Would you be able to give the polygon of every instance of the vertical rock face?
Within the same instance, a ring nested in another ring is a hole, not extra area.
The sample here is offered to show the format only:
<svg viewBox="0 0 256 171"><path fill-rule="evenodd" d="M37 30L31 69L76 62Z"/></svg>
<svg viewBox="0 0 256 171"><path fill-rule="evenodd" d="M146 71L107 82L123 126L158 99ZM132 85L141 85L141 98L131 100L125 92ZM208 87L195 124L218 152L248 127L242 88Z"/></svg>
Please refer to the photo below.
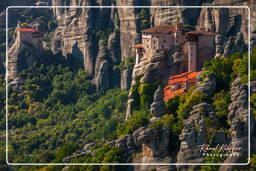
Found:
<svg viewBox="0 0 256 171"><path fill-rule="evenodd" d="M200 9L190 9L172 8L151 8L150 10L151 18L151 22L153 26L162 25L171 25L176 22L178 18L185 24L195 25L200 11ZM155 1L151 1L151 6L177 6L181 5L186 6L200 5L201 1L199 0L192 1L186 0L182 1L176 0L153 0Z"/></svg>
<svg viewBox="0 0 256 171"><path fill-rule="evenodd" d="M241 78L238 77L233 81L230 93L232 102L229 106L228 109L229 109L228 120L230 125L231 137L231 144L233 147L237 147L241 148L235 151L235 153L239 156L230 156L223 162L230 163L247 163L248 155L248 121L249 117L248 112L248 87L246 84L242 84L241 82ZM221 166L220 169L226 171L234 169L238 167L230 166ZM253 118L252 116L251 123L249 123L253 128L254 123ZM243 167L239 168L243 170Z"/></svg>
<svg viewBox="0 0 256 171"><path fill-rule="evenodd" d="M249 33L248 24L248 9L244 8L231 9L223 8L215 9L203 8L198 19L197 27L198 29L209 30L216 32L216 37L215 41L216 47L216 56L223 55L228 55L234 51L227 48L235 45L231 45L234 42L232 39L238 39L240 40L239 45L239 47L241 42L242 44L242 48L234 48L235 50L239 52L243 52L245 48L244 44L249 42L248 41L248 31ZM238 5L238 2L234 3ZM223 4L219 4L217 5L221 5Z"/></svg>
<svg viewBox="0 0 256 171"><path fill-rule="evenodd" d="M42 43L42 34L39 32L24 31L24 30L18 26L14 34L12 42L9 44L10 48L8 50L8 78L10 79L14 79L18 77L19 72L32 66L34 62L35 62L39 55L42 51L43 48Z"/></svg>
<svg viewBox="0 0 256 171"><path fill-rule="evenodd" d="M18 73L23 70L28 68L32 66L33 62L38 58L38 53L33 45L28 43L22 43L16 40L9 50L8 53L8 75L9 79L14 79L18 77Z"/></svg>
<svg viewBox="0 0 256 171"><path fill-rule="evenodd" d="M135 49L134 47L137 42L138 44L139 38L138 32L139 28L139 27L137 19L136 10L133 8L119 8L118 10L118 14L120 22L120 39L121 53L122 59L131 57L135 57ZM117 0L117 5L128 6L134 6L136 1L132 0L119 0L118 2Z"/></svg>
<svg viewBox="0 0 256 171"><path fill-rule="evenodd" d="M193 110L190 113L190 117L184 122L185 126L179 138L181 142L180 146L180 150L178 153L177 158L177 162L180 163L203 163L205 158L200 150L200 146L209 143L207 138L208 134L207 128L208 129L215 128L215 129L220 127L220 123L214 112L213 106L207 103L200 103L200 104L193 106ZM178 166L176 167L180 170L185 170L190 169L194 170L199 169L201 168L197 166ZM207 120L211 120L211 124L207 124L206 122Z"/></svg>
<svg viewBox="0 0 256 171"><path fill-rule="evenodd" d="M54 40L52 44L52 49L55 53L60 52L64 55L72 54L83 61L85 70L93 76L95 80L99 80L99 77L103 78L102 72L99 69L101 59L97 59L102 55L102 47L97 42L98 40L93 36L93 32L97 28L112 29L119 29L119 34L114 33L110 34L107 43L108 56L111 58L107 61L108 65L106 69L110 71L112 67L123 59L131 57L135 57L135 51L134 47L138 40L138 24L136 10L133 8L105 9L71 9L59 9L55 8L54 13L58 22L58 27L55 32L54 36ZM75 6L79 5L83 6L90 5L111 5L111 3L107 1L72 1L69 5L65 2L57 0L53 0L53 4L60 5L68 5ZM131 71L124 71L121 75L121 85L122 89L127 90L130 88L131 80ZM117 5L133 5L136 3L132 0L125 0L121 1L117 1ZM110 83L105 83L101 82L105 88L109 88ZM101 86L98 81L97 86ZM102 23L103 17L105 21ZM110 24L108 26L102 24ZM108 77L110 77L109 73Z"/></svg>
<svg viewBox="0 0 256 171"><path fill-rule="evenodd" d="M56 16L58 23L58 28L55 30L52 48L53 52L62 52L63 55L74 54L74 56L83 60L84 66L86 71L91 74L94 74L94 60L92 48L92 14L91 9L87 8L82 8L78 9L74 8L67 9L55 9L54 12ZM80 5L82 6L91 5L91 3L87 1L80 2L76 1L72 1L72 3L67 5L76 6ZM59 1L55 1L55 5L56 4L64 5Z"/></svg>
<svg viewBox="0 0 256 171"><path fill-rule="evenodd" d="M223 56L227 56L225 57L231 56L229 55L235 52L242 52L240 53L247 51L247 45L245 44L242 32L239 32L236 36L230 37L226 43L223 51Z"/></svg>
<svg viewBox="0 0 256 171"><path fill-rule="evenodd" d="M110 86L108 70L109 70L109 65L107 60L106 59L106 52L104 46L103 48L103 43L101 39L99 42L98 48L99 47L98 55L97 55L95 67L95 76L93 81L96 86L96 90L98 91L105 90L109 89Z"/></svg>
<svg viewBox="0 0 256 171"><path fill-rule="evenodd" d="M129 69L124 70L121 74L121 89L125 90L129 90L132 80L132 71Z"/></svg>
<svg viewBox="0 0 256 171"><path fill-rule="evenodd" d="M139 33L138 35L139 30L139 26L136 11L134 8L120 8L118 9L118 13L120 24L119 30L120 32L120 40L121 56L122 60L123 60L130 57L135 58L135 46L139 41ZM131 79L132 74L132 70L124 70L121 74L121 87L123 90L127 90L130 88L132 77ZM132 6L136 4L136 0L121 0L116 2L118 6L119 5L126 6L124 5L131 6Z"/></svg>

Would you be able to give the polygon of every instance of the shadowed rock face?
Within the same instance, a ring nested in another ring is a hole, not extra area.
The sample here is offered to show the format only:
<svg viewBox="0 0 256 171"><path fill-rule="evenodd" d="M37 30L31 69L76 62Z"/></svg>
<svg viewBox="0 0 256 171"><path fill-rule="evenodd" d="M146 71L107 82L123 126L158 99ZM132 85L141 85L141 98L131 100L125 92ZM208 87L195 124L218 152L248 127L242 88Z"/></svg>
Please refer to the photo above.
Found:
<svg viewBox="0 0 256 171"><path fill-rule="evenodd" d="M160 85L156 91L155 90L154 96L154 100L152 104L151 103L151 108L150 110L151 114L155 117L160 117L165 114L167 113L167 108L166 110L164 99L163 101L164 96L163 87Z"/></svg>
<svg viewBox="0 0 256 171"><path fill-rule="evenodd" d="M134 45L140 42L140 26L138 18L138 10L133 8L111 9L97 9L93 10L87 9L83 9L79 10L54 8L53 12L58 22L58 26L55 32L51 48L55 52L61 52L65 55L70 53L75 55L82 59L84 64L85 70L95 77L99 71L97 71L97 59L99 51L98 42L92 35L93 28L103 25L111 30L118 29L119 33L114 39L110 38L107 44L110 58L116 59L116 63L110 60L107 61L109 71L113 70L113 65L128 57L135 57L135 50ZM248 44L247 9L176 9L172 8L164 9L150 8L151 21L151 26L171 24L177 22L177 15L184 24L195 25L201 29L209 29L216 32L216 54L220 55L224 53L227 55L231 53L235 50L241 50L245 48L237 47L232 45L240 42L241 33L245 42ZM79 5L83 6L90 5L111 5L111 2L106 0L71 1L53 0L37 0L32 5L38 5L49 4L61 6L68 5L75 6ZM102 84L110 84L110 87L122 85L121 87L126 90L130 88L132 71L124 71L123 73L119 73L115 76L116 82L109 78L110 83L100 83ZM164 6L169 5L202 5L204 1L192 1L186 0L182 1L174 0L156 0L152 1L145 1L142 5L160 5ZM215 0L210 2L213 4L222 5L247 5L251 8L255 4L255 0L246 1L240 0L222 2L224 1ZM254 7L251 10L251 21L252 29L251 44L255 44L255 17L256 13ZM116 5L139 5L143 2L136 0L121 0L116 2ZM23 1L7 1L13 5L31 5L27 2ZM121 46L113 49L108 46L116 42ZM176 66L172 66L174 72L179 71L182 67ZM0 21L5 20L5 15L3 11L0 16ZM146 72L146 81L153 75L149 72ZM238 41L233 41L229 38L234 35L234 40L240 39ZM104 24L100 23L104 17ZM116 84L112 86L112 82ZM106 85L102 87L109 87Z"/></svg>
<svg viewBox="0 0 256 171"><path fill-rule="evenodd" d="M229 110L228 119L229 125L230 123L231 139L231 145L239 148L241 149L236 151L236 153L240 156L236 157L230 156L223 162L230 163L247 163L248 155L248 121L249 117L248 108L248 87L246 84L242 84L241 82L241 78L238 77L233 81L230 93L232 102L231 103L228 108ZM244 166L235 167L233 166L222 166L218 169L226 171L236 169L234 168L246 169L246 167ZM254 121L252 116L251 118L251 122L252 132L253 134L253 129Z"/></svg>
<svg viewBox="0 0 256 171"><path fill-rule="evenodd" d="M29 68L30 66L31 68L33 64L39 56L38 52L40 52L40 49L37 49L33 44L28 41L20 40L20 38L16 37L14 37L12 43L11 41L10 47L8 50L8 78L12 80L17 78L19 73L23 70ZM17 35L18 34L16 30L15 35Z"/></svg>
<svg viewBox="0 0 256 171"><path fill-rule="evenodd" d="M200 146L204 145L205 144L209 144L208 139L207 140L208 133L207 129L211 128L215 128L216 129L220 128L220 122L216 116L212 105L207 103L201 103L194 106L193 105L193 109L190 113L190 115L188 119L184 121L185 126L179 138L181 142L180 145L180 150L178 153L177 158L177 162L180 163L203 163L205 158L200 150ZM180 170L195 169L200 169L200 166L178 166L176 167ZM206 118L208 118L211 120L211 124L207 124L206 122ZM223 133L224 135L222 138L226 137L225 133ZM227 142L227 139L223 139L223 141ZM222 136L218 134L214 136Z"/></svg>

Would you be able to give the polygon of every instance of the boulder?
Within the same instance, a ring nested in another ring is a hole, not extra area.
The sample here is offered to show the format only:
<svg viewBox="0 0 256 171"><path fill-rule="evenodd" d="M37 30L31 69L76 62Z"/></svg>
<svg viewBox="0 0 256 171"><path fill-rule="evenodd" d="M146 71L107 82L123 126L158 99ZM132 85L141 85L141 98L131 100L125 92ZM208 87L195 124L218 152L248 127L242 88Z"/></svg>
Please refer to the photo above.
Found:
<svg viewBox="0 0 256 171"><path fill-rule="evenodd" d="M203 83L200 84L199 87L194 90L193 93L201 92L207 94L208 96L212 96L215 92L217 87L216 86L216 79L214 75L210 74L206 75L206 77Z"/></svg>
<svg viewBox="0 0 256 171"><path fill-rule="evenodd" d="M166 110L164 99L163 101L164 95L163 89L161 85L159 85L158 89L155 91L154 96L154 100L152 104L151 105L150 111L153 116L156 117L160 117L165 114L167 113L167 108Z"/></svg>

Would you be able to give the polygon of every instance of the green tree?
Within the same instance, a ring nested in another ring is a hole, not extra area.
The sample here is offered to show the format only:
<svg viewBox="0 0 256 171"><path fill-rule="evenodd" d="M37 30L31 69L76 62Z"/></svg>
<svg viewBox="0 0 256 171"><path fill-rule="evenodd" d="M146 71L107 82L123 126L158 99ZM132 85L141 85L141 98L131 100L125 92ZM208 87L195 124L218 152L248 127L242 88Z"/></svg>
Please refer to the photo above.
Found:
<svg viewBox="0 0 256 171"><path fill-rule="evenodd" d="M150 27L150 19L149 10L147 9L141 9L140 14L139 12L140 23L140 27L141 29L145 29Z"/></svg>

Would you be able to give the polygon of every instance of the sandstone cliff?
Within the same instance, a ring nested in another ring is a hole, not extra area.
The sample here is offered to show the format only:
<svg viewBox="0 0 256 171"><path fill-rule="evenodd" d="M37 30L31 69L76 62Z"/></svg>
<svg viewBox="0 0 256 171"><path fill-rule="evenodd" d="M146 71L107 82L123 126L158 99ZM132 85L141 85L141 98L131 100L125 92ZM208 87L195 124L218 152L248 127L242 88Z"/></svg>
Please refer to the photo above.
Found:
<svg viewBox="0 0 256 171"><path fill-rule="evenodd" d="M128 90L131 84L131 80L132 70L126 70L122 71L115 76L116 81L114 85L110 84L113 80L109 78L105 86L99 84L105 84L105 81L99 81L99 77L102 77L104 73L99 66L103 65L106 60L108 64L107 69L111 73L113 66L126 58L135 57L135 52L134 45L140 41L140 27L138 15L139 10L134 8L106 9L67 9L53 8L53 12L58 22L58 26L54 34L52 45L53 52L60 52L64 55L72 54L83 61L85 70L89 72L95 81L96 86L105 87L102 89L107 89L114 86L119 86L123 89ZM247 25L248 21L247 16L248 11L246 8L242 9L171 9L161 8L163 9L152 8L150 11L151 26L162 24L173 24L178 18L185 24L195 26L200 29L208 29L216 32L216 55L224 54L227 55L233 51L233 44L237 44L236 37L240 38L242 33L243 40L247 45L248 41L248 29ZM19 2L20 4L31 5L54 5L58 6L69 5L73 6L100 5L149 5L153 6L162 5L204 5L204 1L182 1L174 0L170 1L162 0L148 1L142 2L135 0L125 0L113 2L88 0L89 1L66 1L56 0L46 1L37 1L33 4ZM109 49L105 55L115 59L99 60L98 58L102 52L99 45L99 38L95 36L94 31L96 27L100 27L100 30L110 29L110 34L119 29L119 34L115 34L115 38L109 37L109 41L105 41L107 45L110 41L117 42L121 46ZM240 1L224 2L216 0L210 4L217 5L247 5L251 7L256 3L254 0L248 1ZM251 20L252 29L251 44L255 45L255 18L255 9L251 8L251 13L252 21ZM111 77L112 74L104 75L106 77ZM1 14L4 21L4 11ZM10 1L10 5L16 3ZM102 17L105 20L102 24ZM230 39L233 35L234 39Z"/></svg>

